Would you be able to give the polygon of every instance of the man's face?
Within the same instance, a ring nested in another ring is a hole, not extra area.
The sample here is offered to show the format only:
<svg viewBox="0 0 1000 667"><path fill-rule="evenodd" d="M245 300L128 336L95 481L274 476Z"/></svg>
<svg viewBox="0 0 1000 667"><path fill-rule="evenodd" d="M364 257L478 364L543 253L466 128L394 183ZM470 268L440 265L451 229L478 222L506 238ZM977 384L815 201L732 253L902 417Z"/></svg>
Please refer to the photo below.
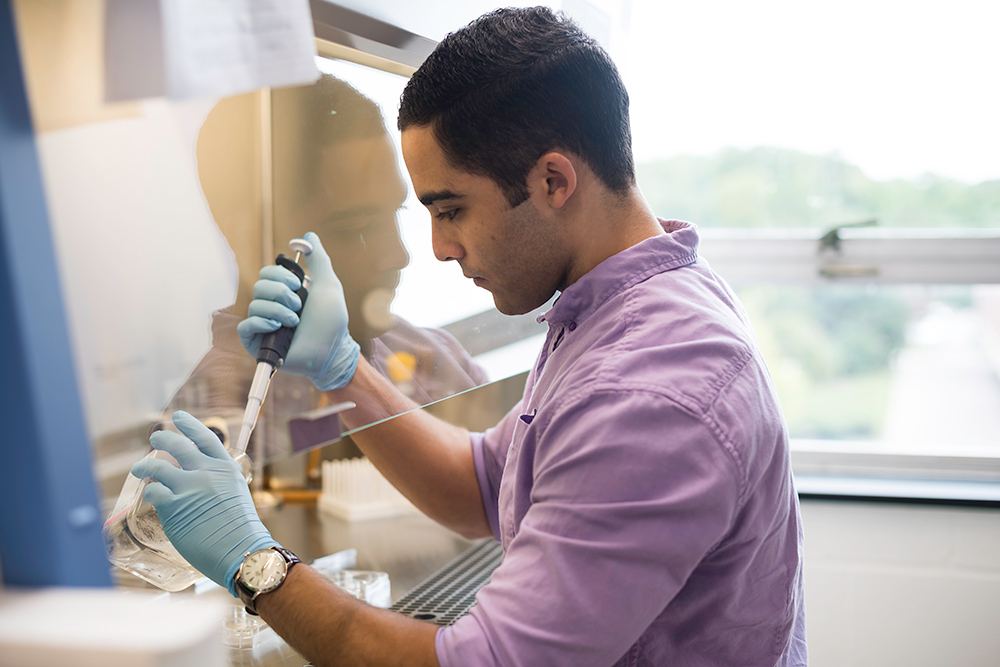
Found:
<svg viewBox="0 0 1000 667"><path fill-rule="evenodd" d="M409 258L399 234L396 216L406 197L406 187L399 172L395 152L387 136L349 140L324 149L320 163L319 190L287 223L291 228L282 230L280 238L302 236L308 230L318 234L343 285L348 309L351 335L358 340L366 340L382 334L391 326L390 304L402 270L407 265Z"/></svg>
<svg viewBox="0 0 1000 667"><path fill-rule="evenodd" d="M429 127L415 127L402 132L403 156L417 196L431 214L433 247L438 261L457 261L465 276L492 294L498 311L509 315L524 314L545 303L555 291L564 288L569 258L565 242L554 218L544 211L544 197L535 192L524 202L512 209L499 187L489 178L467 173L451 166Z"/></svg>

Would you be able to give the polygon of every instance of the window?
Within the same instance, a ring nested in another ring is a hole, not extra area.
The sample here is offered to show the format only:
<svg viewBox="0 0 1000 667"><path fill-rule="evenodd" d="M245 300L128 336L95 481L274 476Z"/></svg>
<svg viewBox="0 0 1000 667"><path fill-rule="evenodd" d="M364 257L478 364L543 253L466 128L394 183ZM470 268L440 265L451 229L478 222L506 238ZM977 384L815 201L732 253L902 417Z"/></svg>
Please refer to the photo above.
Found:
<svg viewBox="0 0 1000 667"><path fill-rule="evenodd" d="M1000 95L987 82L1000 50L985 28L996 21L997 8L963 0L941 11L888 0L818 4L773 0L759 3L716 2L675 5L640 1L631 3L628 48L615 52L630 90L639 183L657 214L696 221L703 233L702 255L734 286L749 311L788 419L797 473L1000 481L1000 164L993 158L1000 146L992 119L1000 113Z"/></svg>

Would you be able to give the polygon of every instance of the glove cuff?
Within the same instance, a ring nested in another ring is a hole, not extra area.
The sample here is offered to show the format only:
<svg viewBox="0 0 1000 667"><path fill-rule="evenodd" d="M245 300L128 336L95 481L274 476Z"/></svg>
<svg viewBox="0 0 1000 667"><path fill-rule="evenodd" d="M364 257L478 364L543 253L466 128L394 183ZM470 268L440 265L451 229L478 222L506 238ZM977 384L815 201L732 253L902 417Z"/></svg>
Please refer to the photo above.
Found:
<svg viewBox="0 0 1000 667"><path fill-rule="evenodd" d="M345 332L340 345L332 347L332 352L335 356L324 374L313 380L315 386L322 391L327 391L344 387L352 380L357 368L360 356L360 345Z"/></svg>

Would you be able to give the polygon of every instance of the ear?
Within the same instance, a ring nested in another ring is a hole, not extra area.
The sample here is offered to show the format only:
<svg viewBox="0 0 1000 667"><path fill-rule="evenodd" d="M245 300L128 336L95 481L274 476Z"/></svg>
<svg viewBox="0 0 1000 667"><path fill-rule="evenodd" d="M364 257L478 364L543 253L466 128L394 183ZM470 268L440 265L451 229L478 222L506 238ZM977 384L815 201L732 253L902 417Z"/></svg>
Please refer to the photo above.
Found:
<svg viewBox="0 0 1000 667"><path fill-rule="evenodd" d="M540 157L533 171L535 176L537 185L541 186L538 191L545 197L548 204L554 208L562 208L575 191L578 183L577 172L572 160L564 152L552 151Z"/></svg>

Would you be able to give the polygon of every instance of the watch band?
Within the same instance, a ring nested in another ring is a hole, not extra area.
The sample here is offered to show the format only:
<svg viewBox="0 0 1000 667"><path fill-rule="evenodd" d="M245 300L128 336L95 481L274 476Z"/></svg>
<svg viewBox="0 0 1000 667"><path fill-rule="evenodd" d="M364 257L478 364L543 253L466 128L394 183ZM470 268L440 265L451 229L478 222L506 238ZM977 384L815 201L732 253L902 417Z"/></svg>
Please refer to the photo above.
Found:
<svg viewBox="0 0 1000 667"><path fill-rule="evenodd" d="M256 600L259 595L274 591L284 583L292 566L302 561L295 554L277 545L251 552L247 552L235 576L235 586L237 593L247 612L256 616ZM242 581L241 576L248 557L253 553L257 553L261 551L274 551L281 555L286 564L285 572L281 578L271 586L265 589L258 590L250 588Z"/></svg>

